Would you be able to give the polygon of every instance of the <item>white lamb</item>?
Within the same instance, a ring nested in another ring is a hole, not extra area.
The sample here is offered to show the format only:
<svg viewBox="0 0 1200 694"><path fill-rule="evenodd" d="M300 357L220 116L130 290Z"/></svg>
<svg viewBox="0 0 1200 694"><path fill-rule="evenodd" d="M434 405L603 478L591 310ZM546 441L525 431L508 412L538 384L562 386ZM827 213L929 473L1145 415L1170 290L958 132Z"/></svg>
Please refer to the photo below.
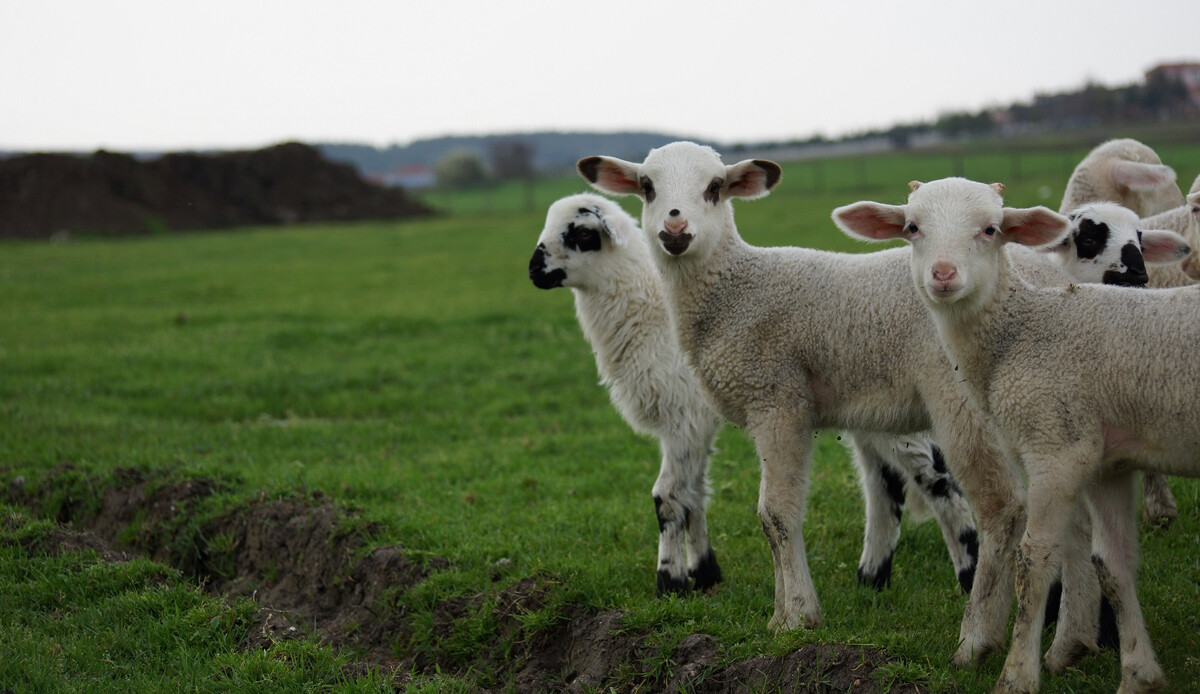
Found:
<svg viewBox="0 0 1200 694"><path fill-rule="evenodd" d="M1126 138L1108 141L1096 147L1077 165L1069 179L1059 210L1062 215L1088 202L1108 201L1117 203L1143 217L1166 211L1183 204L1183 197L1175 184L1176 174L1172 168L1163 164L1155 150L1136 140Z"/></svg>
<svg viewBox="0 0 1200 694"><path fill-rule="evenodd" d="M679 350L668 316L665 294L638 224L612 200L585 193L564 198L551 205L529 267L529 277L539 289L572 288L579 322L594 351L598 370L616 408L633 429L660 438L663 457L653 494L660 529L657 583L659 594L685 592L690 586L705 591L723 578L706 533L707 473L713 439L722 422ZM901 437L870 434L847 436L859 467L867 509L863 557L858 570L859 581L881 589L888 581L897 541L906 480L911 480L939 521L959 579L967 591L975 570L976 531L969 506L946 469L939 453L925 437Z"/></svg>
<svg viewBox="0 0 1200 694"><path fill-rule="evenodd" d="M697 590L706 590L722 580L722 574L711 547L706 530L707 476L712 443L723 421L711 407L682 356L672 334L660 284L635 220L610 200L591 195L577 195L552 204L529 267L530 279L541 289L569 286L573 291L579 323L595 354L598 370L616 408L634 430L659 437L663 461L652 491L660 529L657 584L660 593L686 591L689 576Z"/></svg>
<svg viewBox="0 0 1200 694"><path fill-rule="evenodd" d="M1188 215L1178 213L1184 202L1178 190L1175 171L1162 163L1158 154L1150 147L1136 140L1127 138L1108 141L1096 147L1077 165L1068 182L1059 211L1066 214L1086 203L1105 201L1115 202L1144 218L1166 213L1166 217L1147 220L1145 224L1150 228L1171 229L1182 234L1186 231ZM1148 474L1144 476L1145 500L1142 509L1143 521L1150 525L1169 525L1177 516L1177 507L1164 475ZM1150 285L1158 287L1185 286L1193 281L1179 264L1164 264L1150 269ZM1195 247L1200 248L1200 236L1187 239Z"/></svg>
<svg viewBox="0 0 1200 694"><path fill-rule="evenodd" d="M1033 692L1038 688L1040 635L1046 597L1064 550L1068 527L1081 499L1087 502L1094 528L1093 559L1103 590L1115 608L1121 636L1122 692L1154 691L1164 685L1136 598L1136 469L1200 477L1200 362L1178 358L1200 340L1200 286L1160 291L1093 285L1041 288L1023 281L1002 249L1008 242L1038 247L1058 240L1069 228L1069 220L1045 208L1018 209L1003 207L1000 184L989 186L958 178L916 184L906 206L861 202L834 210L836 224L852 235L875 240L905 238L913 244L911 280L936 321L939 338L970 400L990 416L1004 446L1020 459L1028 475L1028 519L1017 557L1018 608L1012 645L995 692ZM1140 221L1130 212L1127 223L1136 228Z"/></svg>
<svg viewBox="0 0 1200 694"><path fill-rule="evenodd" d="M609 157L588 157L577 163L582 176L600 190L619 195L638 194L643 202L643 232L651 242L652 257L663 276L669 306L681 346L720 413L753 437L761 462L759 514L776 566L775 610L769 624L781 630L816 625L822 618L807 565L802 529L814 428L828 427L909 435L931 429L979 518L979 558L973 587L962 623L955 663L970 664L1002 645L1012 594L1012 555L1024 517L1022 481L994 445L981 414L958 394L955 377L942 350L928 348L937 338L927 312L911 288L908 249L901 248L870 254L839 254L799 248L758 248L743 242L734 224L731 199L765 197L781 177L780 166L766 160L747 160L726 167L714 150L691 143L674 143L651 151L641 165ZM1057 273L1046 260L1034 258L1030 272Z"/></svg>
<svg viewBox="0 0 1200 694"><path fill-rule="evenodd" d="M1200 206L1200 175L1193 183L1185 200L1178 206L1163 212L1149 216L1143 215L1142 224L1149 227L1171 229L1181 234L1194 249L1200 250L1200 215L1197 211ZM1149 286L1163 288L1191 285L1200 279L1200 264L1194 252L1181 264L1151 269Z"/></svg>

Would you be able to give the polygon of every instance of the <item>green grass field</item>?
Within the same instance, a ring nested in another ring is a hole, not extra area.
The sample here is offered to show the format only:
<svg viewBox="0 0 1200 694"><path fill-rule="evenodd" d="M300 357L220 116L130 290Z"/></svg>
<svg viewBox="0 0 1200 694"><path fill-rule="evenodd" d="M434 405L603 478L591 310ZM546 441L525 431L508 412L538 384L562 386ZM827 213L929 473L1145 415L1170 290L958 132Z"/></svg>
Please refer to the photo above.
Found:
<svg viewBox="0 0 1200 694"><path fill-rule="evenodd" d="M854 584L864 515L855 476L834 431L820 435L804 534L826 622L813 631L774 635L765 629L772 606L772 562L755 513L758 471L752 447L741 431L725 429L711 474L710 532L727 580L712 595L656 600L654 593L656 523L649 491L657 472L657 444L632 433L610 406L575 320L570 293L537 291L525 273L549 201L585 187L575 178L539 183L534 213L513 212L517 189L431 196L449 214L435 219L98 240L0 245L0 483L50 486L49 470L68 460L79 470L70 492L81 505L96 504L117 469L134 468L173 478L211 477L229 486L212 504L226 511L255 498L319 492L377 525L370 542L398 545L451 563L405 599L416 623L431 622L439 600L482 596L481 611L468 615L449 641L418 637L396 647L422 650L442 664L465 663L496 634L486 611L497 592L528 576L547 576L554 591L546 609L523 617L530 633L554 624L564 605L627 610L626 627L649 633L651 671L669 673L674 645L696 631L716 637L724 660L787 652L808 641L879 646L896 660L887 677L931 691L984 691L997 677L1003 657L993 656L976 672L949 668L964 603L935 523L905 524L890 589L878 594ZM176 571L142 560L113 569L99 567L92 553L51 556L27 550L20 538L50 532L50 525L9 509L0 544L0 689L27 691L388 691L387 678L342 667L349 657L305 641L247 653L236 646L250 621L246 602L222 603L193 589ZM1009 205L1058 204L1065 180L1061 153L1022 156L1017 179L1011 157L1000 155L891 155L869 159L865 188L856 191L864 164L851 160L785 164L784 180L770 198L737 206L738 225L750 243L866 251L829 223L831 208L866 197L901 203L909 180L952 175L1007 182ZM1200 483L1172 480L1181 515L1170 531L1143 531L1140 593L1154 645L1173 689L1200 685ZM1107 652L1042 681L1045 692L1108 692L1119 684L1118 658ZM477 685L502 690L509 676L503 671L422 673L408 691L473 691ZM1186 187L1200 167L1200 144L1159 148ZM630 672L625 683L646 682L647 673Z"/></svg>

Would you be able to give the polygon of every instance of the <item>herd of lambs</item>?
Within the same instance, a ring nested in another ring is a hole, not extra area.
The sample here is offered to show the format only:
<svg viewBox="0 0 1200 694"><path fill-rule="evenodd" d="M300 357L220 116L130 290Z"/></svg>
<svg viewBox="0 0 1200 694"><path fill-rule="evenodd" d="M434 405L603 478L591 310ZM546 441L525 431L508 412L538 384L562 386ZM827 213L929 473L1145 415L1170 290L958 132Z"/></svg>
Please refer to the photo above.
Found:
<svg viewBox="0 0 1200 694"><path fill-rule="evenodd" d="M833 223L850 236L870 240L905 239L906 246L860 254L751 246L737 234L731 200L765 197L782 177L779 165L760 159L725 165L713 149L682 141L652 150L641 164L598 155L579 160L578 171L599 192L640 196L641 226L609 198L583 193L553 203L528 269L537 288L571 287L578 319L613 403L632 428L659 438L663 461L652 491L659 524L658 591L664 593L710 588L723 578L708 537L705 514L710 451L718 430L726 421L744 429L754 442L761 466L758 513L775 562L775 605L769 626L780 630L819 625L822 615L808 567L802 529L815 429L840 428L858 469L868 517L858 579L880 590L888 583L905 500L926 506L940 526L960 584L969 594L953 662L966 667L1004 646L1012 601L1019 604L1010 649L995 692L1036 692L1042 666L1057 673L1099 647L1101 601L1116 614L1122 671L1121 692L1153 691L1165 685L1136 599L1136 493L1144 487L1143 518L1149 523L1170 523L1177 511L1163 475L1200 476L1200 362L1177 358L1200 338L1200 263L1187 244L1200 249L1200 176L1185 201L1170 170L1146 145L1128 139L1103 143L1078 165L1059 209L1004 207L1001 186L954 178L912 184L907 205L858 202L833 211ZM1062 587L1054 640L1042 659L1040 634L1055 585Z"/></svg>

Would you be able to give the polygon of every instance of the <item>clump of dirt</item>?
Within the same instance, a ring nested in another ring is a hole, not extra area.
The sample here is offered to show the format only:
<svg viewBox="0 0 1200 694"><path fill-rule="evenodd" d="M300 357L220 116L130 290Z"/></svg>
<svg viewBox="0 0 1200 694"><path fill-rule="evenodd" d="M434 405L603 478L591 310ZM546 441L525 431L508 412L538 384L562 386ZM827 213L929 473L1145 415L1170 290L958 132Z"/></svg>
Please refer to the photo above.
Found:
<svg viewBox="0 0 1200 694"><path fill-rule="evenodd" d="M879 692L884 690L873 677L874 670L890 661L887 655L879 650L860 646L808 644L784 656L759 656L742 661L707 678L692 689L697 694L735 694L740 692L769 690L787 694L827 692ZM920 691L916 687L899 685L885 690L896 693Z"/></svg>
<svg viewBox="0 0 1200 694"><path fill-rule="evenodd" d="M260 603L293 614L305 623L314 625L323 638L338 645L352 644L368 651L375 660L387 661L395 658L390 643L407 630L406 614L398 598L429 575L448 566L445 560L434 558L424 561L413 560L403 548L392 546L377 547L360 555L374 528L355 528L345 511L329 504L313 505L296 500L266 501L206 523L201 531L208 543L199 569L212 591L252 597Z"/></svg>
<svg viewBox="0 0 1200 694"><path fill-rule="evenodd" d="M310 497L256 500L230 511L206 517L202 504L226 486L210 479L179 480L120 469L111 480L93 482L104 487L97 504L73 499L42 511L91 530L95 535L64 532L64 547L76 542L122 557L108 545L145 553L192 575L218 594L252 597L263 607L243 642L245 648L266 648L309 631L337 647L352 646L364 659L349 669L382 666L400 687L415 673L492 672L504 691L581 693L600 690L679 691L714 694L767 690L785 692L878 692L884 689L871 675L890 660L882 651L857 646L808 645L782 656L760 656L723 667L720 644L711 636L696 633L677 644L666 663L647 633L625 627L627 613L617 610L596 612L574 605L561 606L552 627L529 634L521 619L551 604L554 577L533 575L490 594L451 598L433 607L432 634L414 634L417 622L407 611L402 596L433 573L450 567L445 559L415 558L403 547L368 545L377 528L341 508ZM435 644L452 639L462 624L488 609L493 630L474 655L443 654ZM37 508L46 503L54 471L38 496L14 481L7 484L8 500ZM893 686L888 692L917 692L914 686ZM435 645L425 648L405 649L415 642ZM55 471L72 472L66 464Z"/></svg>
<svg viewBox="0 0 1200 694"><path fill-rule="evenodd" d="M87 157L64 154L32 154L0 160L0 237L45 238L64 233L123 235L168 230L218 229L250 225L273 225L302 222L392 219L431 214L431 210L398 188L385 188L366 181L350 166L328 161L314 148L298 143L287 143L264 149L213 154L175 153L145 161L123 154L99 151Z"/></svg>

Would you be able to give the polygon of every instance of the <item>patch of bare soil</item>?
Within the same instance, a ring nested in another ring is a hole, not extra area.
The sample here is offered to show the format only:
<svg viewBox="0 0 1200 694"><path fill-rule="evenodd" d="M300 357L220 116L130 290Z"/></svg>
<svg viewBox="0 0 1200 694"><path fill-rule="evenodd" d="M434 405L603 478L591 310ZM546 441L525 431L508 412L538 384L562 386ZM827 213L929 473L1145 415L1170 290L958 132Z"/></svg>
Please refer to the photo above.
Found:
<svg viewBox="0 0 1200 694"><path fill-rule="evenodd" d="M413 634L415 623L404 607L403 594L449 563L439 558L417 560L401 546L369 547L375 528L334 505L312 498L260 499L211 519L200 512L204 501L225 488L216 481L157 478L126 469L107 482L97 504L58 499L58 508L43 508L49 496L33 497L16 480L7 484L7 499L86 529L91 533L62 532L61 546L96 549L116 560L126 556L117 549L143 553L192 575L218 594L252 597L264 608L242 642L245 648L261 648L309 632L338 647L353 647L364 659L349 670L377 665L391 670L397 687L408 680L407 672L489 671L506 684L502 691L579 693L606 689L731 694L748 691L811 692L882 692L872 672L889 661L883 652L863 647L810 645L783 656L760 656L727 666L720 665L720 643L706 634L688 636L674 648L669 669L654 666L663 659L644 634L624 627L624 611L591 612L580 607L566 607L554 627L529 636L520 618L548 604L551 577L530 576L486 598L482 595L449 599L434 607L432 634ZM460 658L444 659L437 648L407 650L404 645L422 641L438 643L452 638L463 620L476 615L490 604L495 628L487 646L465 665ZM917 688L901 686L889 691L916 692Z"/></svg>
<svg viewBox="0 0 1200 694"><path fill-rule="evenodd" d="M366 181L352 167L326 160L315 148L298 143L287 143L258 150L225 152L217 154L172 153L145 162L125 154L100 151L88 156L61 154L34 154L0 159L0 237L43 238L72 233L122 235L167 230L218 229L249 225L271 225L301 222L393 219L430 214L430 210L398 188L385 188Z"/></svg>

